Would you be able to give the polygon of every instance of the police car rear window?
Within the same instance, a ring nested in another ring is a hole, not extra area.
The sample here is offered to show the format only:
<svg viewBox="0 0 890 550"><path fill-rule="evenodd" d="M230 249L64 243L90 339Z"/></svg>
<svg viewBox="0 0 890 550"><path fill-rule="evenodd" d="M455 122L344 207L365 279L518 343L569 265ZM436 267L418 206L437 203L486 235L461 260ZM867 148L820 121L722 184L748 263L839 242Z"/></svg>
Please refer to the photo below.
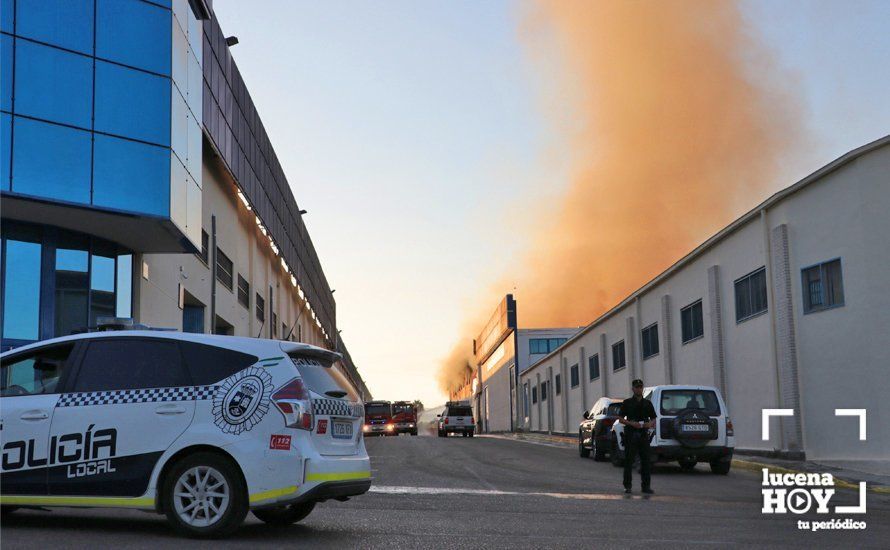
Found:
<svg viewBox="0 0 890 550"><path fill-rule="evenodd" d="M180 342L181 350L194 385L209 385L222 380L254 364L259 360L256 356L224 348L190 342Z"/></svg>
<svg viewBox="0 0 890 550"><path fill-rule="evenodd" d="M345 376L332 366L330 362L313 357L308 357L297 354L289 355L297 368L304 382L310 390L326 397L340 398L355 401L359 400L358 394Z"/></svg>
<svg viewBox="0 0 890 550"><path fill-rule="evenodd" d="M448 409L447 416L469 417L472 416L472 409L469 407L452 407Z"/></svg>

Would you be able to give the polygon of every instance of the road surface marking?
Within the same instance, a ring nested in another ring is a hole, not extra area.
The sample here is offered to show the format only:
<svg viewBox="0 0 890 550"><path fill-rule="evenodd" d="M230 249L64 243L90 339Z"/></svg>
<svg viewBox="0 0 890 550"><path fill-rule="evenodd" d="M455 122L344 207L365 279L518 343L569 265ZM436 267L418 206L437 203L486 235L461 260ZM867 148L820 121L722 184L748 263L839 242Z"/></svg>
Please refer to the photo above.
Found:
<svg viewBox="0 0 890 550"><path fill-rule="evenodd" d="M629 496L619 493L614 494L600 493L573 493L504 491L493 489L451 488L403 486L383 486L373 485L368 492L383 494L434 495L452 494L490 496L538 496L562 499L579 500L615 500L638 499L654 499L662 501L675 501L690 500L681 497L665 496L653 496L633 495Z"/></svg>

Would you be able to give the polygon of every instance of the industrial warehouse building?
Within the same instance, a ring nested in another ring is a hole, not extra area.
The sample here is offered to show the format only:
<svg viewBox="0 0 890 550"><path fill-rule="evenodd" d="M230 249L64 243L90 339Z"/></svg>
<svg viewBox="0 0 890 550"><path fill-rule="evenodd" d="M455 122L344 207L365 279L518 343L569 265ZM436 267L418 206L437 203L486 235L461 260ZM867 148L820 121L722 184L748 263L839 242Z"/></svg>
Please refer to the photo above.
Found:
<svg viewBox="0 0 890 550"><path fill-rule="evenodd" d="M579 328L517 329L517 303L509 293L500 303L479 335L473 342L474 369L468 375L461 388L449 395L451 400L471 400L478 429L482 433L513 431L519 424L516 389L518 376L537 361L566 342L568 338L578 332Z"/></svg>
<svg viewBox="0 0 890 550"><path fill-rule="evenodd" d="M628 397L631 379L642 378L646 384L699 384L719 387L727 401L739 449L818 459L873 459L890 457L890 430L886 429L890 381L890 135L851 152L775 195L731 224L521 374L521 429L575 435L582 415L600 396ZM761 441L761 409L792 408L795 416L775 420L768 441ZM867 441L860 441L858 418L834 415L837 408L867 408Z"/></svg>
<svg viewBox="0 0 890 550"><path fill-rule="evenodd" d="M88 329L104 317L125 317L147 325L187 331L294 340L329 348L344 354L340 367L367 399L371 397L337 331L335 301L290 187L210 5L206 0L102 0L66 3L7 0L2 7L2 172L0 178L2 197L2 349Z"/></svg>

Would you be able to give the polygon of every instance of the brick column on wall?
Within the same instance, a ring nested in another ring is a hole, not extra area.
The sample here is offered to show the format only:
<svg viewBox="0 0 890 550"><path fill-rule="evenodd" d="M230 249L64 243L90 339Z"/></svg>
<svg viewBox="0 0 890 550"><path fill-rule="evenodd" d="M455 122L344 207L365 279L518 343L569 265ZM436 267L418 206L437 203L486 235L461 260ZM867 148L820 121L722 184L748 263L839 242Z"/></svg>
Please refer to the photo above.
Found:
<svg viewBox="0 0 890 550"><path fill-rule="evenodd" d="M772 268L772 281L775 315L776 361L779 389L780 408L794 409L794 417L780 417L784 449L793 455L803 454L803 441L801 419L798 363L793 308L791 272L787 224L781 224L770 231L770 253Z"/></svg>
<svg viewBox="0 0 890 550"><path fill-rule="evenodd" d="M724 336L722 310L722 297L720 287L720 271L718 265L712 265L708 270L708 287L710 324L709 325L713 367L715 384L728 402L728 397L726 383Z"/></svg>
<svg viewBox="0 0 890 550"><path fill-rule="evenodd" d="M664 379L665 384L674 384L672 345L672 327L671 304L670 295L663 295L661 301L661 336L663 351Z"/></svg>

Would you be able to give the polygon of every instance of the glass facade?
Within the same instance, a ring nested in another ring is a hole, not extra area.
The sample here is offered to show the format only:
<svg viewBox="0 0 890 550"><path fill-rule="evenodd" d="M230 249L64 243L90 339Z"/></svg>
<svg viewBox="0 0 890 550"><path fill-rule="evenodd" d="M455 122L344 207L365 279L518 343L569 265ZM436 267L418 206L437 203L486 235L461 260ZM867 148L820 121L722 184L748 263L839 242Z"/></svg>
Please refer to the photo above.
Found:
<svg viewBox="0 0 890 550"><path fill-rule="evenodd" d="M67 335L95 325L99 317L130 317L132 312L133 262L132 253L112 243L82 234L47 226L4 222L2 229L2 267L0 274L4 297L0 330L3 350L37 340Z"/></svg>
<svg viewBox="0 0 890 550"><path fill-rule="evenodd" d="M186 0L4 0L2 10L2 105L0 190L14 194L170 220L196 248L201 241L201 145L203 30Z"/></svg>

